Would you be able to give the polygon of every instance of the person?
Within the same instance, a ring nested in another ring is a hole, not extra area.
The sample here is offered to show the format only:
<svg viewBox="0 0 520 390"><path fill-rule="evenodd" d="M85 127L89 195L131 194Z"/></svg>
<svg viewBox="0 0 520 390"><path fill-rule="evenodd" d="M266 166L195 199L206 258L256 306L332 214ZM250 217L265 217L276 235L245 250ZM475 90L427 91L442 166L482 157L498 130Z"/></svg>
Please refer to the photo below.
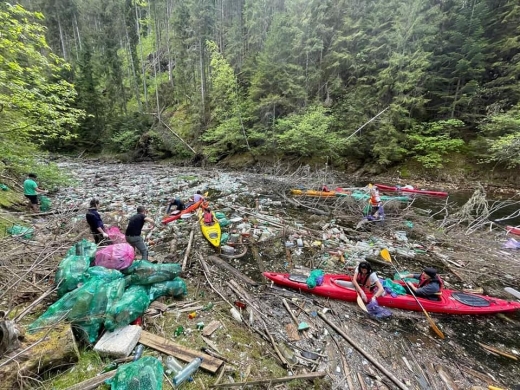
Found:
<svg viewBox="0 0 520 390"><path fill-rule="evenodd" d="M185 208L185 204L181 201L179 197L175 197L175 198L170 200L167 209L166 214L170 214L170 212L173 206L177 207L174 209L179 212L179 211L183 211Z"/></svg>
<svg viewBox="0 0 520 390"><path fill-rule="evenodd" d="M379 216L379 212L381 205L381 200L378 188L374 185L370 190L370 199L369 201L371 208L369 215L374 219L377 219Z"/></svg>
<svg viewBox="0 0 520 390"><path fill-rule="evenodd" d="M204 208L203 217L203 221L206 225L210 225L213 224L213 215L210 208Z"/></svg>
<svg viewBox="0 0 520 390"><path fill-rule="evenodd" d="M150 218L146 216L147 210L142 206L137 206L137 214L133 215L129 220L128 225L125 232L125 237L128 244L137 249L138 249L142 256L142 260L148 260L148 250L146 245L141 235L143 226L146 222L150 223L153 227L155 226L154 221Z"/></svg>
<svg viewBox="0 0 520 390"><path fill-rule="evenodd" d="M39 213L38 197L38 193L46 193L48 192L39 188L37 182L36 184L37 175L33 173L29 173L26 179L23 184L24 192L25 197L29 200L28 204L34 213Z"/></svg>
<svg viewBox="0 0 520 390"><path fill-rule="evenodd" d="M367 298L364 290L365 288L374 294L373 295L370 301L376 301L378 297L383 295L384 291L383 287L375 271L372 270L371 265L366 261L362 261L356 268L352 279L352 283L354 287L365 303L367 302Z"/></svg>
<svg viewBox="0 0 520 390"><path fill-rule="evenodd" d="M330 189L325 185L327 184L323 184L322 187L321 191L326 192L330 192Z"/></svg>
<svg viewBox="0 0 520 390"><path fill-rule="evenodd" d="M104 239L108 239L109 237L105 230L105 227L98 211L99 204L100 204L99 200L94 198L90 202L90 206L86 214L86 220L90 228L92 234L94 238L95 243L98 244Z"/></svg>
<svg viewBox="0 0 520 390"><path fill-rule="evenodd" d="M204 201L205 199L200 190L199 189L193 197L193 201L196 202L200 201L200 200Z"/></svg>
<svg viewBox="0 0 520 390"><path fill-rule="evenodd" d="M408 278L412 278L420 280L417 286L410 282L406 282L405 291L406 289L407 294L411 294L411 290L418 297L426 298L426 299L439 301L442 294L442 290L444 286L442 279L437 275L437 270L432 267L426 267L421 274L409 274L402 276L403 279Z"/></svg>

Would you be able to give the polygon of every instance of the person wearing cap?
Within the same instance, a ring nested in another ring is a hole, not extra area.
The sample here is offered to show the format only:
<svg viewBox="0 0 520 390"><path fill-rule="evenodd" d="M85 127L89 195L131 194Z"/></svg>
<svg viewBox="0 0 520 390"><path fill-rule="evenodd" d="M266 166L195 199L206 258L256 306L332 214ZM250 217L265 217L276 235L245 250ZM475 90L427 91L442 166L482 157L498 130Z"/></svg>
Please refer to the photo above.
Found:
<svg viewBox="0 0 520 390"><path fill-rule="evenodd" d="M48 192L39 188L37 182L36 184L37 175L33 173L29 173L27 178L23 184L24 191L24 195L29 201L29 206L35 214L39 212L38 199L38 193L44 193Z"/></svg>
<svg viewBox="0 0 520 390"><path fill-rule="evenodd" d="M411 294L411 290L417 297L425 298L431 300L440 300L440 296L442 295L442 290L444 286L441 278L437 274L437 270L432 267L426 267L421 274L410 274L402 276L403 279L408 278L412 278L420 280L417 286L410 282L406 282L406 286L405 287L407 294Z"/></svg>
<svg viewBox="0 0 520 390"><path fill-rule="evenodd" d="M141 235L143 226L144 226L145 222L151 223L152 227L155 226L154 221L150 218L146 216L146 210L143 206L137 207L137 214L133 215L129 220L128 226L125 232L125 237L128 244L137 249L138 249L142 256L142 260L148 260L148 250L146 245Z"/></svg>
<svg viewBox="0 0 520 390"><path fill-rule="evenodd" d="M86 220L90 228L92 234L94 238L95 243L98 244L104 239L108 239L109 237L105 231L105 227L100 215L98 211L99 204L100 204L99 200L94 198L90 202L90 206L86 214Z"/></svg>
<svg viewBox="0 0 520 390"><path fill-rule="evenodd" d="M376 301L377 297L382 296L384 292L383 287L375 271L372 270L371 265L367 261L363 261L356 267L352 281L353 286L361 297L365 303L367 299L364 289L367 289L374 294L373 295L370 301Z"/></svg>

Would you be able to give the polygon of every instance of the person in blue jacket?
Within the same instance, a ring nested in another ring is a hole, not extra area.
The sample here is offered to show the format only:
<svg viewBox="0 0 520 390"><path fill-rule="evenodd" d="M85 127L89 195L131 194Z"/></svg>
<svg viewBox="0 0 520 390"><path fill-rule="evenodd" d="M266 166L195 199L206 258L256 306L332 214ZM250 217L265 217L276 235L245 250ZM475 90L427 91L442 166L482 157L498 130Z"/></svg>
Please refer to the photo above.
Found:
<svg viewBox="0 0 520 390"><path fill-rule="evenodd" d="M105 227L101 217L98 211L99 204L100 204L99 200L94 198L90 202L90 206L86 214L86 220L89 226L95 242L96 244L100 244L104 239L108 239L109 237L105 230Z"/></svg>

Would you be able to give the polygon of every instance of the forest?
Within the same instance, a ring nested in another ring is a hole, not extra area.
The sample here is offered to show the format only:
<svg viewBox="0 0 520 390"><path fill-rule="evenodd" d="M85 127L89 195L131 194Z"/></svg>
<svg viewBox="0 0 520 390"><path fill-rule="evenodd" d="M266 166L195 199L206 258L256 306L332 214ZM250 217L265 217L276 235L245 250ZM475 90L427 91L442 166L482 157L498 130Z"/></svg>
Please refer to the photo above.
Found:
<svg viewBox="0 0 520 390"><path fill-rule="evenodd" d="M0 5L0 123L2 130L4 163L16 165L21 156L30 156L38 149L63 153L113 153L189 160L204 159L212 164L234 156L246 156L254 161L264 158L292 158L303 161L322 161L341 166L358 167L369 164L382 170L410 161L431 172L442 170L452 159L462 158L469 166L516 168L520 163L520 4L517 0L98 0L25 0Z"/></svg>

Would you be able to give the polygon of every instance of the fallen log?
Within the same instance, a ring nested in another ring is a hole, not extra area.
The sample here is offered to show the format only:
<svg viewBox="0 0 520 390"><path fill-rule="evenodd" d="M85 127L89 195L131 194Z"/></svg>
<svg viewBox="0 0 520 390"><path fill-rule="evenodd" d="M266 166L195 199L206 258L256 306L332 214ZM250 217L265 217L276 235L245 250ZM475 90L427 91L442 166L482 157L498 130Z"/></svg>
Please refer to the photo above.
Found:
<svg viewBox="0 0 520 390"><path fill-rule="evenodd" d="M106 372L89 379L81 382L73 386L67 388L64 390L92 390L96 389L101 385L107 380L115 376L117 371L118 370L111 370L113 371Z"/></svg>
<svg viewBox="0 0 520 390"><path fill-rule="evenodd" d="M208 256L208 259L215 264L221 268L229 272L237 279L239 279L244 282L250 285L254 286L258 285L258 282L256 282L248 277L232 266L223 260L216 256Z"/></svg>
<svg viewBox="0 0 520 390"><path fill-rule="evenodd" d="M313 373L305 374L288 376L284 377L267 379L261 380L242 382L230 383L209 385L210 388L239 387L248 385L267 384L281 383L288 382L294 380L312 380L323 377L327 374L324 372L315 372Z"/></svg>
<svg viewBox="0 0 520 390"><path fill-rule="evenodd" d="M188 246L186 251L185 256L182 263L182 270L184 271L186 270L187 262L190 253L194 235L195 227L193 224L190 234Z"/></svg>
<svg viewBox="0 0 520 390"><path fill-rule="evenodd" d="M27 336L21 346L21 347L7 355L0 362L0 382L3 388L23 388L23 383L21 383L24 377L30 377L46 371L54 367L62 367L72 363L76 363L79 359L79 353L70 325L63 323L54 327L46 332L41 332L34 335Z"/></svg>

